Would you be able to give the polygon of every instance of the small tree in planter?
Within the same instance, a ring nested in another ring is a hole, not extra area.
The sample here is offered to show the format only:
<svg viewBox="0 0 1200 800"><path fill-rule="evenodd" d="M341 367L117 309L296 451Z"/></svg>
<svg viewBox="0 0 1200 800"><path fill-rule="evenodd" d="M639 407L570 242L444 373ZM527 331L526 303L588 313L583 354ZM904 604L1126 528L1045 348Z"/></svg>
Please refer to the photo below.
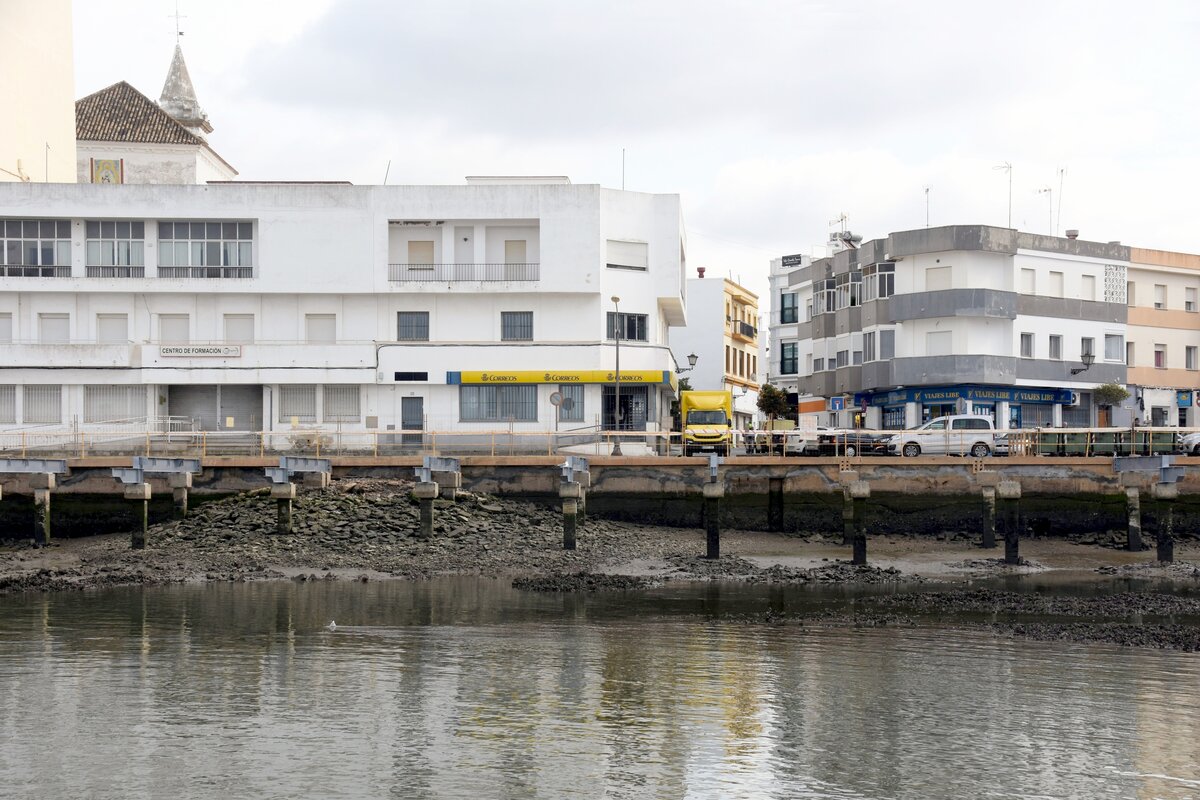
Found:
<svg viewBox="0 0 1200 800"><path fill-rule="evenodd" d="M768 417L768 422L772 424L777 417L789 417L794 413L794 409L787 403L787 394L782 390L769 384L765 384L760 388L757 403L758 410ZM772 444L774 435L773 430L773 425L767 424L768 432L766 436L766 442L769 449Z"/></svg>
<svg viewBox="0 0 1200 800"><path fill-rule="evenodd" d="M1127 389L1116 383L1110 382L1097 386L1093 391L1093 398L1097 405L1111 407L1120 405L1131 396Z"/></svg>

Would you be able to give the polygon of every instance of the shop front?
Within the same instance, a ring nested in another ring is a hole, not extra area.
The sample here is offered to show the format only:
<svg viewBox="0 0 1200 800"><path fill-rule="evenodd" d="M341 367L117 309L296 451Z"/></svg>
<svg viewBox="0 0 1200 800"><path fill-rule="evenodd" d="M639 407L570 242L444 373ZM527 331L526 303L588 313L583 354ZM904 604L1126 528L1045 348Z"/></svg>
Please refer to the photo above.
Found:
<svg viewBox="0 0 1200 800"><path fill-rule="evenodd" d="M855 394L855 404L881 408L883 427L887 429L912 428L937 417L958 414L973 414L987 416L992 419L998 428L1049 427L1061 424L1063 407L1072 407L1078 396L1070 390L1047 387L995 387L979 385L958 385L901 389L885 392Z"/></svg>

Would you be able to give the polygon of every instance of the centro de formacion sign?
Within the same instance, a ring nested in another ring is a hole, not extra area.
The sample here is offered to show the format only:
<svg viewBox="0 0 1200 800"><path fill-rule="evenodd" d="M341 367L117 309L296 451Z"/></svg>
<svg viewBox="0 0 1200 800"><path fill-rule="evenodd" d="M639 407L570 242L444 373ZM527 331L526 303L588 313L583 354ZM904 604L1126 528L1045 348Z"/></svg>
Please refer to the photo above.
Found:
<svg viewBox="0 0 1200 800"><path fill-rule="evenodd" d="M241 345L165 345L159 347L159 357L241 357Z"/></svg>

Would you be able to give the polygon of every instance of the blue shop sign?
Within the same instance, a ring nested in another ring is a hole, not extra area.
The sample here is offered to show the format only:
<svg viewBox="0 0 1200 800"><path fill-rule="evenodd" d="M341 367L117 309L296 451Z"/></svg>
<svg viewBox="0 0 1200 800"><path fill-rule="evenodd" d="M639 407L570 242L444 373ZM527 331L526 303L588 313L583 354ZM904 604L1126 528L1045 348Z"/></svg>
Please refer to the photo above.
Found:
<svg viewBox="0 0 1200 800"><path fill-rule="evenodd" d="M1192 407L1193 403L1193 393L1191 390L1181 391L1177 391L1176 404L1178 408L1185 408Z"/></svg>
<svg viewBox="0 0 1200 800"><path fill-rule="evenodd" d="M948 387L913 388L877 393L859 393L855 395L855 404L860 405L864 402L876 406L893 406L911 402L926 405L954 403L960 399L985 403L1006 402L1018 404L1071 404L1073 391L1065 389L1030 387L996 387L965 385Z"/></svg>

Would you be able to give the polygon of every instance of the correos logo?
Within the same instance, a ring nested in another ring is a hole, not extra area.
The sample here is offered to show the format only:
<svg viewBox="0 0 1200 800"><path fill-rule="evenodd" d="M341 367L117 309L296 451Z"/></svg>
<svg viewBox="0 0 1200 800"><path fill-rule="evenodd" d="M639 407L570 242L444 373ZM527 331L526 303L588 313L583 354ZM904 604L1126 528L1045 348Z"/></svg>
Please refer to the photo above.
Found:
<svg viewBox="0 0 1200 800"><path fill-rule="evenodd" d="M485 383L490 382L516 382L516 376L510 375L490 375L484 372L481 376L481 381Z"/></svg>

